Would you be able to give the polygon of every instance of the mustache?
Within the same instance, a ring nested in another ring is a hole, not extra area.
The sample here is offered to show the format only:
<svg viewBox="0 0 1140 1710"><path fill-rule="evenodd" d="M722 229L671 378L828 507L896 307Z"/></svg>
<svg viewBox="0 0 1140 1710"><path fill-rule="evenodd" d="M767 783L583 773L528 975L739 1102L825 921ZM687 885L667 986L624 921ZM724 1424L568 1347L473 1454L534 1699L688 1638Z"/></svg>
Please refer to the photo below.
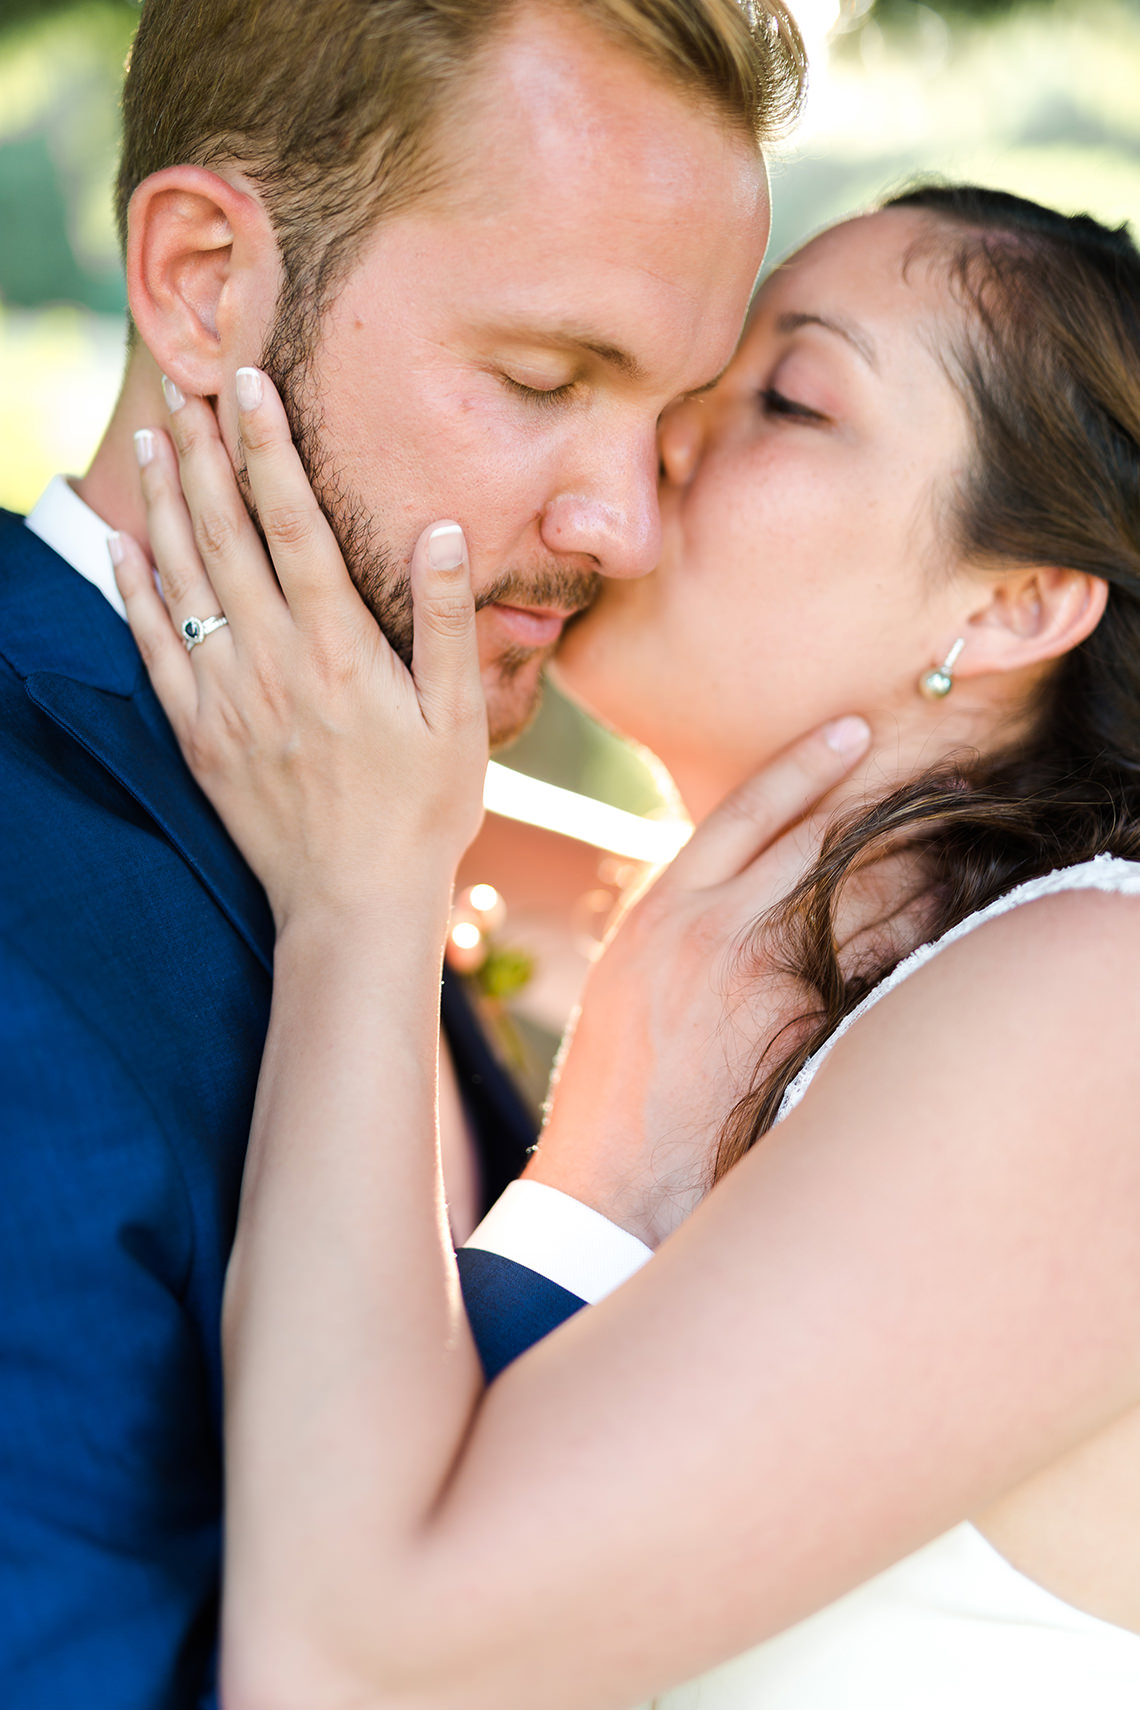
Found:
<svg viewBox="0 0 1140 1710"><path fill-rule="evenodd" d="M498 603L528 607L548 607L577 614L594 602L603 579L598 571L576 570L564 565L553 565L543 569L529 572L507 571L477 594L476 610Z"/></svg>

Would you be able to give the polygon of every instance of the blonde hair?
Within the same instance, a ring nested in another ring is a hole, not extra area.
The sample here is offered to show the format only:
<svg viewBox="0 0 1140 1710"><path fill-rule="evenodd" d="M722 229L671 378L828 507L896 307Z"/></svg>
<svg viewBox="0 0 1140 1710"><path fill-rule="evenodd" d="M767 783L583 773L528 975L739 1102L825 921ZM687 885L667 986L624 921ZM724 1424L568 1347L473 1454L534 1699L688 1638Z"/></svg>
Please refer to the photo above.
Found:
<svg viewBox="0 0 1140 1710"><path fill-rule="evenodd" d="M786 129L801 105L806 69L802 40L782 0L192 0L145 0L123 96L124 131L116 200L121 242L125 249L128 201L142 179L171 164L238 165L258 186L278 238L288 296L312 318L328 299L377 221L426 193L436 180L440 116L454 106L474 60L525 4L564 5L721 119L762 142Z"/></svg>

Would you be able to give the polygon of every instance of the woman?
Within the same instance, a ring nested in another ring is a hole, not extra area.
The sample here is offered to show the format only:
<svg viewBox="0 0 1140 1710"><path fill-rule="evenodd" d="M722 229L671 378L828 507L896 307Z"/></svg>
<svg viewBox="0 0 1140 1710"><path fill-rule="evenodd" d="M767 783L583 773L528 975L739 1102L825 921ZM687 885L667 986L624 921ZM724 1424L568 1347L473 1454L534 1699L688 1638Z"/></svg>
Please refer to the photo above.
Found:
<svg viewBox="0 0 1140 1710"><path fill-rule="evenodd" d="M424 532L412 568L417 634L411 678L378 639L325 534L308 551L269 535L279 583L240 529L187 596L189 610L226 610L230 629L187 659L136 550L119 573L134 628L191 764L268 889L279 927L275 997L227 1303L229 1514L223 1681L226 1706L359 1705L475 1710L683 1707L1134 1705L1140 1691L1140 1154L1136 1145L1140 834L1140 260L1125 237L990 193L929 191L826 233L766 284L735 364L706 403L682 406L663 428L665 554L653 579L606 595L567 647L565 670L592 702L658 748L703 823L675 865L631 911L594 972L534 1174L590 1202L661 1252L603 1305L570 1321L485 1391L457 1297L433 1141L438 967L455 861L478 821L483 740L467 572L454 524ZM303 502L280 408L265 385L243 416L250 479L264 517ZM166 455L145 475L158 564L194 557ZM182 469L193 504L233 504L231 478L201 403L188 403L200 450Z"/></svg>

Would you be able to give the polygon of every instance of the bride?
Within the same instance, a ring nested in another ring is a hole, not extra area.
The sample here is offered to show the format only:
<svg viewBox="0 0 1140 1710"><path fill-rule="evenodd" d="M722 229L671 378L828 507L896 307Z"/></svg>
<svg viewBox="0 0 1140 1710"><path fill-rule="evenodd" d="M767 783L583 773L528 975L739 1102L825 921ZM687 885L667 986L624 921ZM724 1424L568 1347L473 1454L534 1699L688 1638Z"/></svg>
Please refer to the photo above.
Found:
<svg viewBox="0 0 1140 1710"><path fill-rule="evenodd" d="M276 394L246 370L242 436L274 564L236 528L201 567L167 454L144 475L158 565L197 563L185 611L226 611L230 625L188 656L135 548L119 571L133 627L190 764L268 890L278 928L274 1003L226 1304L228 1508L222 1672L226 1710L617 1710L650 1700L671 1710L996 1710L1140 1703L1140 501L1140 258L1126 236L988 191L924 190L822 235L767 281L734 364L710 396L681 405L662 423L664 556L652 578L607 589L567 642L562 671L589 703L660 753L701 825L674 864L629 911L591 976L532 1177L581 1200L659 1252L612 1296L562 1326L486 1387L460 1302L437 1161L435 1075L439 972L453 870L479 821L485 740L466 553L455 523L426 529L414 555L415 649L411 674L391 654L357 597L299 473ZM188 401L195 448L181 466L190 508L238 506L208 407Z"/></svg>

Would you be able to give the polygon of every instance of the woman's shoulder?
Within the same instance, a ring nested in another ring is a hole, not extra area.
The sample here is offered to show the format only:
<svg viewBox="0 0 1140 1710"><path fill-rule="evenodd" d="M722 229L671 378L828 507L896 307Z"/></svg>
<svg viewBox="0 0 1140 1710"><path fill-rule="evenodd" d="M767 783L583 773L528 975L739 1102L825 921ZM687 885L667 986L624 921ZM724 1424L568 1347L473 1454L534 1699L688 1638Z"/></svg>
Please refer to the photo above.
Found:
<svg viewBox="0 0 1140 1710"><path fill-rule="evenodd" d="M1140 993L1140 906L1140 863L1105 855L1036 877L1016 886L908 956L860 1007L869 1010L904 986L930 995L929 1002L952 1002L960 1015L968 991L973 993L973 1005L1015 1001L1021 1014L1029 1014L1058 999L1110 1000L1117 984L1131 1003Z"/></svg>
<svg viewBox="0 0 1140 1710"><path fill-rule="evenodd" d="M905 957L842 1022L823 1048L812 1057L789 1087L780 1114L782 1120L800 1102L825 1060L854 1027L866 1039L865 1016L879 1008L892 1032L902 1011L913 1011L918 998L923 1012L959 1031L971 1013L995 1003L1014 1006L1024 1020L1059 1002L1067 1014L1080 992L1087 1007L1125 1002L1130 1012L1140 994L1140 906L1140 862L1103 854L1087 862L1054 870L1019 884Z"/></svg>
<svg viewBox="0 0 1140 1710"><path fill-rule="evenodd" d="M1136 1146L1135 1111L1140 1105L1140 865L1105 862L1089 873L1036 882L971 926L948 933L933 954L913 958L908 975L877 996L833 1044L815 1083L771 1143L834 1171L850 1170L847 1191L863 1206L868 1196L887 1195L907 1227L923 1229L927 1240L969 1206L968 1242L991 1253L990 1277L1004 1286L1017 1267L1010 1263L1010 1229L1054 1252L1081 1227L1097 1249L1131 1256L1140 1313L1140 1269L1135 1266L1135 1230L1140 1211L1140 1147Z"/></svg>

